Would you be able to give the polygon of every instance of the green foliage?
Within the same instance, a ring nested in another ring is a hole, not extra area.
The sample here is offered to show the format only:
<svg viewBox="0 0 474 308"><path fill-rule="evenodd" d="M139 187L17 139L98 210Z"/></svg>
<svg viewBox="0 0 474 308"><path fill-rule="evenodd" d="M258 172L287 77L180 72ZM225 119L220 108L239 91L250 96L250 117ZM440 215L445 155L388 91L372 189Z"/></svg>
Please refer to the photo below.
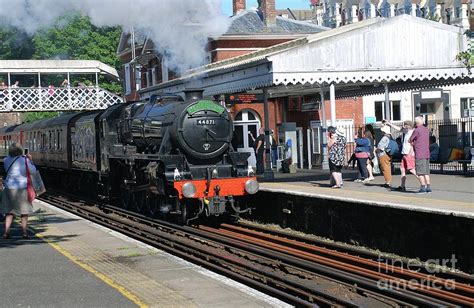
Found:
<svg viewBox="0 0 474 308"><path fill-rule="evenodd" d="M35 46L35 51L33 55L33 59L67 59L98 60L117 69L121 67L120 60L116 55L116 48L120 39L121 29L118 27L105 27L99 28L92 25L88 17L75 15L61 17L53 27L37 31L32 40ZM100 86L108 90L116 93L120 95L122 91L121 85L115 82L112 83L102 78L100 80ZM84 80L75 80L81 82Z"/></svg>
<svg viewBox="0 0 474 308"><path fill-rule="evenodd" d="M466 51L461 52L456 55L456 60L462 63L467 68L469 73L471 73L472 66L473 68L474 66L474 46L473 39L471 36L469 43L468 50Z"/></svg>
<svg viewBox="0 0 474 308"><path fill-rule="evenodd" d="M24 32L20 30L14 28L10 28L0 28L0 60L19 59L31 59L34 52L34 46L30 37Z"/></svg>
<svg viewBox="0 0 474 308"><path fill-rule="evenodd" d="M27 112L22 115L22 122L32 122L38 120L47 118L51 118L59 116L60 113L58 112Z"/></svg>

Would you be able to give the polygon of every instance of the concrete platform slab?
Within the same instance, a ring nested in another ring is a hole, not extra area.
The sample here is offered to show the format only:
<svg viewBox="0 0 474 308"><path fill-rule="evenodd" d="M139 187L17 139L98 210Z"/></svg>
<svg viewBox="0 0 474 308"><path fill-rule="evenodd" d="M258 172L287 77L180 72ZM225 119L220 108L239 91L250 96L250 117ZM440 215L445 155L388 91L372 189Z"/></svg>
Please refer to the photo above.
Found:
<svg viewBox="0 0 474 308"><path fill-rule="evenodd" d="M474 177L437 174L431 175L433 194L417 194L419 184L416 178L412 175L407 178L407 192L398 192L395 188L389 189L381 187L384 183L382 176L377 176L374 181L367 184L353 182L354 176L353 170L345 173L343 189L331 189L329 185L329 176L327 172L319 171L302 171L297 174L277 177L277 182L260 183L260 190L262 191L304 196L320 199L350 202L357 204L367 204L382 207L389 207L406 210L434 213L444 215L450 215L474 219ZM399 183L399 176L395 175L393 179L393 186L397 187Z"/></svg>
<svg viewBox="0 0 474 308"><path fill-rule="evenodd" d="M218 307L224 306L229 307L284 307L288 305L248 287L154 248L55 208L36 200L35 205L38 214L31 218L31 228L34 229L37 237L29 240L21 240L17 229L13 230L13 240L0 240L0 257L3 261L0 279L0 297L7 306L68 306L123 307L134 306L191 307L195 306Z"/></svg>

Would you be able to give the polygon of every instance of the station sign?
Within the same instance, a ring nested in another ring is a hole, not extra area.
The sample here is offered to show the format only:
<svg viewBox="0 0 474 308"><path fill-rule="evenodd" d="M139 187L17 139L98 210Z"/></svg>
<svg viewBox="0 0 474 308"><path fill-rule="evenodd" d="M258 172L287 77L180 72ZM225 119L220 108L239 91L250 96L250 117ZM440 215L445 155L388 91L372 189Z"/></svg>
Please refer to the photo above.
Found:
<svg viewBox="0 0 474 308"><path fill-rule="evenodd" d="M263 94L254 94L242 93L240 94L234 94L226 95L225 102L226 100L226 104L231 104L229 105L238 104L248 104L259 103L263 103L264 98Z"/></svg>

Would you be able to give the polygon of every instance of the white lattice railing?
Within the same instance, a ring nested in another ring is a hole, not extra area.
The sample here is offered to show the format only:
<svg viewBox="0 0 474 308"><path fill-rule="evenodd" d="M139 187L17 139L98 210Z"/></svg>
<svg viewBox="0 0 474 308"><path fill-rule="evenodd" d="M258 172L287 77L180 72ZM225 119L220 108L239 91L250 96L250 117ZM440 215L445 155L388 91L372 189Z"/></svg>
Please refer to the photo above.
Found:
<svg viewBox="0 0 474 308"><path fill-rule="evenodd" d="M0 88L0 112L53 111L86 110L104 109L114 104L123 102L122 98L99 87L69 87L65 88Z"/></svg>

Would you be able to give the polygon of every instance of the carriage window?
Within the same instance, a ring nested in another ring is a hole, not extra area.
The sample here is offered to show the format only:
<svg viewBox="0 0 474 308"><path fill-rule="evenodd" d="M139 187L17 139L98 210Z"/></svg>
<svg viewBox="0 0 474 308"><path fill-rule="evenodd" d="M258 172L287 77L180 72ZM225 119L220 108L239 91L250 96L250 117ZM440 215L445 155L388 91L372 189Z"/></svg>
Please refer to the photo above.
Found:
<svg viewBox="0 0 474 308"><path fill-rule="evenodd" d="M60 130L58 130L57 133L57 149L59 150L61 149L60 136Z"/></svg>

